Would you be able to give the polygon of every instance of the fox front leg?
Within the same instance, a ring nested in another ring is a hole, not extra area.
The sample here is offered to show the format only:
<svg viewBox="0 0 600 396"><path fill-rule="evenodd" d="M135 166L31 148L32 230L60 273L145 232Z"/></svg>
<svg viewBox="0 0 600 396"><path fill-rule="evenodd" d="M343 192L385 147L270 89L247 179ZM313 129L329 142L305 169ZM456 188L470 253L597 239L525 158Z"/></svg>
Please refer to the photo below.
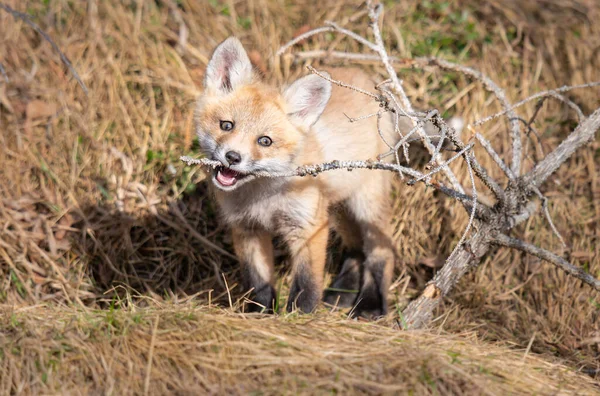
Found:
<svg viewBox="0 0 600 396"><path fill-rule="evenodd" d="M292 282L286 310L290 313L296 309L306 314L313 311L321 300L323 292L323 275L326 258L327 241L329 230L326 207L318 207L316 217L310 220L307 226L301 227L292 224L288 232L283 235L290 249L292 265Z"/></svg>
<svg viewBox="0 0 600 396"><path fill-rule="evenodd" d="M235 252L241 263L242 280L243 286L245 291L250 291L250 303L247 304L246 309L251 312L262 312L273 313L276 293L272 283L274 269L273 262L273 249L271 237L268 233L261 231L249 230L241 228L235 228L232 233Z"/></svg>

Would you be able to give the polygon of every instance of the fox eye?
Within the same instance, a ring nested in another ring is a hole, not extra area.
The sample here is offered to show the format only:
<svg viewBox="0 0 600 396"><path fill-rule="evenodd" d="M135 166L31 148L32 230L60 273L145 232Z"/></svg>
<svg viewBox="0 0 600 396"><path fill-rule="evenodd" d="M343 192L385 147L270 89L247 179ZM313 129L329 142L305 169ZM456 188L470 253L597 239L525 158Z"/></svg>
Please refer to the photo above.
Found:
<svg viewBox="0 0 600 396"><path fill-rule="evenodd" d="M259 140L257 141L259 145L266 147L270 146L272 144L272 140L270 137L266 136L263 136L257 139Z"/></svg>
<svg viewBox="0 0 600 396"><path fill-rule="evenodd" d="M222 121L224 120L220 121L220 126L221 130L226 131L231 131L234 127L234 123L231 121Z"/></svg>

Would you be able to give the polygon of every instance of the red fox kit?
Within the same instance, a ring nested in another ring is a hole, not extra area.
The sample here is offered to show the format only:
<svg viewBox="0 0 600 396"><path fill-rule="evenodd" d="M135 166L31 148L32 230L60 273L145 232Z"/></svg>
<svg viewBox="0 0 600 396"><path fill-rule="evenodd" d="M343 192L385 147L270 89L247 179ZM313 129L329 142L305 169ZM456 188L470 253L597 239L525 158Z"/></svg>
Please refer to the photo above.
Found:
<svg viewBox="0 0 600 396"><path fill-rule="evenodd" d="M232 36L216 48L207 67L204 84L205 89L197 104L196 127L201 148L207 157L222 163L212 174L213 190L223 218L232 227L234 250L241 263L244 287L251 292L249 309L273 311L276 296L273 284L273 236L278 235L285 241L291 257L293 279L287 306L288 311L297 308L303 312L312 312L323 296L323 278L329 227L334 227L342 239L344 247L349 254L331 288L325 295L325 301L340 306L354 306L353 314L370 317L384 315L388 312L386 299L394 262L394 252L391 241L389 193L391 172L365 170L336 170L320 174L316 177L262 178L252 175L257 172L290 172L299 166L335 160L372 159L389 148L376 133L376 117L350 124L344 113L355 116L373 113L378 110L377 104L367 97L337 86L316 75L304 76L282 90L263 84L256 76L246 53L240 42ZM369 90L375 85L366 74L357 69L329 69L332 77ZM392 123L387 118L380 121L386 134L393 136ZM340 289L357 289L358 295Z"/></svg>

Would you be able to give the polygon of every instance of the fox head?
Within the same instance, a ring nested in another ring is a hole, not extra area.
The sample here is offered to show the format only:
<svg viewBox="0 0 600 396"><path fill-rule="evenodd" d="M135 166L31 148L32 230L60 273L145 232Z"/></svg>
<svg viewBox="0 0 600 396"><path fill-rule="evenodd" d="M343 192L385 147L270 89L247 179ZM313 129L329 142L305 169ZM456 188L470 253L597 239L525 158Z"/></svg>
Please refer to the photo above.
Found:
<svg viewBox="0 0 600 396"><path fill-rule="evenodd" d="M204 91L198 101L196 111L196 129L201 149L208 158L218 161L223 165L213 171L212 180L216 187L224 191L232 191L255 179L254 173L262 171L271 172L285 172L295 169L294 159L303 147L304 137L323 112L331 94L331 82L315 75L309 75L299 79L281 91L260 82L242 45L237 38L230 37L215 49L207 67L204 82Z"/></svg>

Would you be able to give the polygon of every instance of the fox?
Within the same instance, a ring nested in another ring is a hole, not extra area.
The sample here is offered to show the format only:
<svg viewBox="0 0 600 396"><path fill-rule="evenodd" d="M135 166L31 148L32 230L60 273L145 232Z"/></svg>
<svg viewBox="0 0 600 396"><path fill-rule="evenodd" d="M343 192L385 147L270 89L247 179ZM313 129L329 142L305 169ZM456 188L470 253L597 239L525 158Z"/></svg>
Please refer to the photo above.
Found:
<svg viewBox="0 0 600 396"><path fill-rule="evenodd" d="M372 318L384 316L388 311L387 297L396 257L392 236L391 215L391 172L363 169L327 171L312 177L257 177L258 172L290 172L301 166L337 160L375 159L377 155L389 150L396 134L391 117L369 117L359 122L350 123L346 114L364 115L378 112L380 108L373 99L331 83L332 77L365 90L373 89L375 83L367 73L358 68L346 67L325 68L319 75L310 74L280 88L267 84L254 69L242 44L236 37L230 37L216 47L208 63L204 78L204 88L197 101L195 111L195 127L200 148L205 156L221 163L209 175L211 192L218 204L220 216L231 230L233 248L241 266L242 287L249 293L246 311L274 313L276 294L274 283L274 237L278 236L287 248L291 264L291 282L286 311L313 312L321 301L339 307L352 307L351 315ZM330 227L340 236L344 253L341 269L328 290L324 291L324 275Z"/></svg>

